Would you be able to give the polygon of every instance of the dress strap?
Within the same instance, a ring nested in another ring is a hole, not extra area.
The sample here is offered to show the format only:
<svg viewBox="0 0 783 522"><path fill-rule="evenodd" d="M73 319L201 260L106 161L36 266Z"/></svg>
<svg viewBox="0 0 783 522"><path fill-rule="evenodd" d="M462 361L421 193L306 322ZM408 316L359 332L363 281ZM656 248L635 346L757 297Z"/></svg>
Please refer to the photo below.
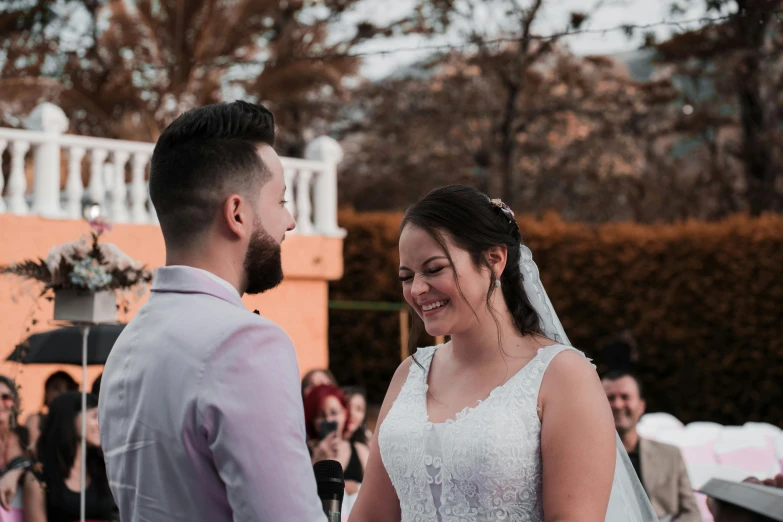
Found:
<svg viewBox="0 0 783 522"><path fill-rule="evenodd" d="M426 347L418 348L412 359L411 372L415 366L419 372L423 372L425 383L435 352L440 346L430 346Z"/></svg>
<svg viewBox="0 0 783 522"><path fill-rule="evenodd" d="M408 375L400 393L400 395L414 394L415 395L426 391L428 373L434 353L439 346L420 347L411 358L412 360Z"/></svg>
<svg viewBox="0 0 783 522"><path fill-rule="evenodd" d="M558 344L539 349L536 359L533 361L536 366L536 370L533 379L533 387L537 395L538 393L545 373L552 360L559 354L566 351L572 351L577 353L588 359L588 361L592 361L592 359L587 358L583 352L571 346Z"/></svg>

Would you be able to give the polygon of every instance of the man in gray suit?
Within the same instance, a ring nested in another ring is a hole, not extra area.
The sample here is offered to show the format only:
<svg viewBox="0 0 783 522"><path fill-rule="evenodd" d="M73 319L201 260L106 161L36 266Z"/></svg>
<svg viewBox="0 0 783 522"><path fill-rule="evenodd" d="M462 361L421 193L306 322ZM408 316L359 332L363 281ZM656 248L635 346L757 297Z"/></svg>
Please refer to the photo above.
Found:
<svg viewBox="0 0 783 522"><path fill-rule="evenodd" d="M688 476L686 467L680 451L677 447L641 438L636 429L640 418L644 414L646 406L638 380L630 373L623 371L607 373L602 380L614 417L616 428L631 461L656 513L660 519L675 522L701 522L701 515Z"/></svg>
<svg viewBox="0 0 783 522"><path fill-rule="evenodd" d="M284 203L285 183L282 164L274 149L274 118L266 108L239 101L194 109L177 118L160 136L151 159L150 196L158 215L166 248L166 266L157 270L150 297L122 333L111 351L102 377L99 406L101 438L110 485L123 522L308 522L325 521L306 444L298 365L292 341L279 326L245 309L240 296L265 292L282 282L281 242L295 224Z"/></svg>

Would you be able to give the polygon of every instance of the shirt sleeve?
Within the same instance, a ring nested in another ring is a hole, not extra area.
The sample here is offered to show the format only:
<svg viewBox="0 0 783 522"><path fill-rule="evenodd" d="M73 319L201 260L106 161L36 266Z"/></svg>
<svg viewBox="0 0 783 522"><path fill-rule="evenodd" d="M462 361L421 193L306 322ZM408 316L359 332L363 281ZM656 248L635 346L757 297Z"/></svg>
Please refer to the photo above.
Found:
<svg viewBox="0 0 783 522"><path fill-rule="evenodd" d="M200 421L218 473L224 483L235 522L278 522L283 521L322 522L326 519L317 492L314 474L306 443L303 407L299 382L299 371L293 344L286 334L277 326L254 321L235 333L220 346L206 368L199 400Z"/></svg>

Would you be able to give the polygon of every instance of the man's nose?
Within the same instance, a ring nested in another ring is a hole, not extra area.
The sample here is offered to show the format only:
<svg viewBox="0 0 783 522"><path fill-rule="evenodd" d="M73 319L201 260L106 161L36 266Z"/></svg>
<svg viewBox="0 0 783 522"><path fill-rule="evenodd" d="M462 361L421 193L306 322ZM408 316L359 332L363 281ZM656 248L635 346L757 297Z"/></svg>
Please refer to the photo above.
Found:
<svg viewBox="0 0 783 522"><path fill-rule="evenodd" d="M288 212L289 218L289 223L287 227L287 232L291 232L296 226L296 223L293 217L290 212Z"/></svg>

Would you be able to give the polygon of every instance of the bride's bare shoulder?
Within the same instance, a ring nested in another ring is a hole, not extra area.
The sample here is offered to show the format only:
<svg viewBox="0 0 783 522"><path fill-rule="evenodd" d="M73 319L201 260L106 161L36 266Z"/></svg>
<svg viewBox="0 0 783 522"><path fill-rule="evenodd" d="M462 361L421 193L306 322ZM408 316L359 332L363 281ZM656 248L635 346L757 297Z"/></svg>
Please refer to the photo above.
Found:
<svg viewBox="0 0 783 522"><path fill-rule="evenodd" d="M398 367L395 372L390 383L389 389L390 389L397 384L401 387L404 383L410 371L412 364L414 364L414 356L408 356Z"/></svg>
<svg viewBox="0 0 783 522"><path fill-rule="evenodd" d="M582 352L575 349L564 349L553 357L548 367L547 374L553 374L568 378L576 378L580 377L597 379L597 375L595 367L590 360ZM544 378L546 380L546 373Z"/></svg>
<svg viewBox="0 0 783 522"><path fill-rule="evenodd" d="M599 398L605 402L605 394L599 377L593 364L582 352L572 349L559 351L551 360L543 376L539 393L540 401L545 402L549 399L562 399L567 400L585 396Z"/></svg>

